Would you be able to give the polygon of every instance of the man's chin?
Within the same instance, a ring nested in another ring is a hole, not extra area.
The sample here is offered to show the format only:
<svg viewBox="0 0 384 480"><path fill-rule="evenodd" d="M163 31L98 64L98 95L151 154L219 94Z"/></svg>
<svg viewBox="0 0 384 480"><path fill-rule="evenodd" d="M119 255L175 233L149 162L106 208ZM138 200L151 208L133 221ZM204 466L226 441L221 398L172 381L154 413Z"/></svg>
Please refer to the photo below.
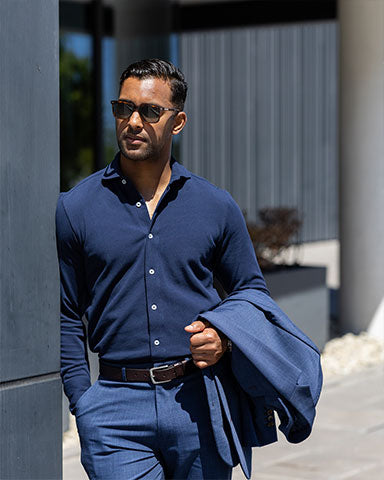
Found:
<svg viewBox="0 0 384 480"><path fill-rule="evenodd" d="M120 151L123 157L130 161L139 162L147 161L151 160L151 156L150 152L145 151L141 151L137 149L129 149L131 150L124 149L120 149Z"/></svg>

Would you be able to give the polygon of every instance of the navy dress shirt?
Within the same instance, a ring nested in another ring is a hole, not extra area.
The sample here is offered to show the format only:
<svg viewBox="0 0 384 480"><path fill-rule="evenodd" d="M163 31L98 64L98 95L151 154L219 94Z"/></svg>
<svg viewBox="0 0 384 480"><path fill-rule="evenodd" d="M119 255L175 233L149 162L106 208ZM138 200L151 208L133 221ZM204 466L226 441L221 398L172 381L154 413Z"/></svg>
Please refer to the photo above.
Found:
<svg viewBox="0 0 384 480"><path fill-rule="evenodd" d="M189 344L190 335L183 328L197 319L199 314L215 307L221 300L213 285L213 276L217 277L227 293L251 287L268 292L257 262L242 213L230 194L191 172L173 159L171 163L171 177L151 219L144 200L131 181L121 173L118 153L113 162L104 169L86 178L70 191L60 194L56 216L57 240L61 282L61 373L72 412L78 399L90 385L90 380L86 349L86 336L92 352L97 352L103 361L110 364L128 365L172 360L190 355ZM87 319L88 330L87 335L82 317Z"/></svg>

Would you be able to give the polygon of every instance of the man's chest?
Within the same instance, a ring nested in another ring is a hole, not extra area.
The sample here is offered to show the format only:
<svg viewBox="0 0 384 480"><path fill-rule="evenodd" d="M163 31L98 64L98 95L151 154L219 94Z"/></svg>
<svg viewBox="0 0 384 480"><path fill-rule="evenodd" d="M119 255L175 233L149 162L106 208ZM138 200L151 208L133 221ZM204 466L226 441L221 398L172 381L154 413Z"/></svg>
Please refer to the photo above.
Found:
<svg viewBox="0 0 384 480"><path fill-rule="evenodd" d="M83 245L85 268L88 273L96 277L114 267L123 270L137 268L148 268L152 270L154 265L171 275L179 275L188 270L198 275L201 268L213 269L215 254L221 233L217 222L212 221L212 213L200 203L178 202L174 199L155 205L147 205L142 201L122 203L118 201L112 202L99 208L96 204L86 221L85 236Z"/></svg>
<svg viewBox="0 0 384 480"><path fill-rule="evenodd" d="M150 200L146 201L145 203L148 213L150 219L151 221L154 214L159 201L161 197L161 195L158 195L156 196Z"/></svg>

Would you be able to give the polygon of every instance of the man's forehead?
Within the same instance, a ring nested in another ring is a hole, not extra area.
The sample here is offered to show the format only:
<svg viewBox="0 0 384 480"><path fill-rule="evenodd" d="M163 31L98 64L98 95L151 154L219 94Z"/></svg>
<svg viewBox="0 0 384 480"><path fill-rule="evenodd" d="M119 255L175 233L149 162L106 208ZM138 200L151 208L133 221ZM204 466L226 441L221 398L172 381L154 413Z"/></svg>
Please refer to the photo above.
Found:
<svg viewBox="0 0 384 480"><path fill-rule="evenodd" d="M142 102L146 101L148 102L156 100L160 100L171 101L171 87L169 81L155 77L150 77L141 79L136 77L128 77L122 84L120 89L119 98L124 99L134 99L131 97L141 98Z"/></svg>

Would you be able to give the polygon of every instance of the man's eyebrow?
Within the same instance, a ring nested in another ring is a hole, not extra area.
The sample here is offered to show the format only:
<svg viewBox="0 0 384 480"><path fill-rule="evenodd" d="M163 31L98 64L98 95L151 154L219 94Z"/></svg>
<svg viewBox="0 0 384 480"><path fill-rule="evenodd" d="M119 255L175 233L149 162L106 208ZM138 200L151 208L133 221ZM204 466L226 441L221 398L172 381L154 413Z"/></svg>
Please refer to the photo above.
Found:
<svg viewBox="0 0 384 480"><path fill-rule="evenodd" d="M134 103L132 100L124 98L119 97L118 100L126 101L127 102Z"/></svg>

